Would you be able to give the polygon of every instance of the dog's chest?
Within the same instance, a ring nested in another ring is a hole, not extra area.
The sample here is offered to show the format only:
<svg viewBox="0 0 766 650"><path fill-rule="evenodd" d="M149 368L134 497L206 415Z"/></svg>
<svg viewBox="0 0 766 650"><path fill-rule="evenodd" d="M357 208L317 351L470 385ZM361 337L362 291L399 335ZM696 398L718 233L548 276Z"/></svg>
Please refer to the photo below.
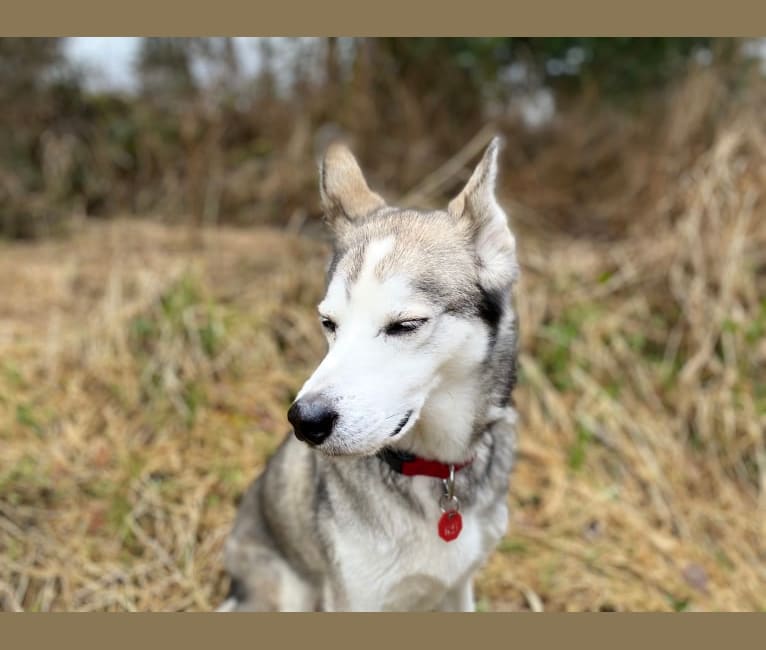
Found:
<svg viewBox="0 0 766 650"><path fill-rule="evenodd" d="M463 513L463 528L457 539L446 543L439 535L437 529L440 512L437 504L427 505L425 516L396 508L387 514L385 529L379 530L367 526L335 531L335 547L343 583L342 588L348 609L361 610L421 610L438 609L450 590L458 589L485 560L504 533L507 521L507 511L504 503L497 503L494 507L475 508Z"/></svg>

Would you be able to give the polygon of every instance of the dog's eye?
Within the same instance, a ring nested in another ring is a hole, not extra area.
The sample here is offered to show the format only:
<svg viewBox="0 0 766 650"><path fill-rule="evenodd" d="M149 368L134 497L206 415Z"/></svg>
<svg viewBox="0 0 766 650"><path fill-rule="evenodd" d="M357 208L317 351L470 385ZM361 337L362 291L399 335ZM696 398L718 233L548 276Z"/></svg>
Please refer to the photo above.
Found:
<svg viewBox="0 0 766 650"><path fill-rule="evenodd" d="M325 317L321 317L320 320L322 327L329 333L333 333L337 330L337 326L335 322L329 318Z"/></svg>
<svg viewBox="0 0 766 650"><path fill-rule="evenodd" d="M429 319L425 318L415 319L393 322L386 326L385 331L386 335L393 336L398 336L410 333L421 327Z"/></svg>

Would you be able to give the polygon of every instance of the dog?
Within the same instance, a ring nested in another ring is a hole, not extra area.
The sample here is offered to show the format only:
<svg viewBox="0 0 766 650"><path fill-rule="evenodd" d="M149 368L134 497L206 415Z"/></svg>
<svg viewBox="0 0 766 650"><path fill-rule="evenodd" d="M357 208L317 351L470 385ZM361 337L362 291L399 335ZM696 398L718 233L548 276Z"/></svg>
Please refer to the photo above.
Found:
<svg viewBox="0 0 766 650"><path fill-rule="evenodd" d="M325 219L333 233L333 254L327 270L327 291L317 311L328 342L328 353L300 390L286 417L294 428L244 495L223 553L232 588L218 611L474 611L473 578L506 531L508 483L514 460L516 414L511 397L516 378L517 322L510 295L519 275L515 241L495 194L500 139L492 140L464 188L443 210L420 211L389 206L367 183L357 161L345 145L331 144L320 162L320 193Z"/></svg>

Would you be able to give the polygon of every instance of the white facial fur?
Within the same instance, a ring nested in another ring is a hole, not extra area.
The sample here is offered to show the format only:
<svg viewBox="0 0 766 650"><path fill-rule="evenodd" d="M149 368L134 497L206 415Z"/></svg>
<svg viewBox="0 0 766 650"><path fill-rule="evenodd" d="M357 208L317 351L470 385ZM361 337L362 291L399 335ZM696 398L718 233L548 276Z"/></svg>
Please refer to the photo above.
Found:
<svg viewBox="0 0 766 650"><path fill-rule="evenodd" d="M325 217L341 250L352 251L349 264L337 265L325 298L318 309L337 326L335 332L328 332L329 352L298 394L298 399L310 394L330 400L338 416L332 432L319 447L328 454L372 454L391 443L425 457L456 463L464 460L475 424L476 406L487 396L486 354L498 323L480 312L485 298L504 301L518 273L515 245L505 213L494 196L500 140L493 139L463 190L450 202L446 212L430 214L401 210L380 217L387 208L384 200L369 188L356 159L343 144L329 147L320 166L320 191ZM390 322L427 318L424 324L408 334L393 336L384 331ZM478 285L484 297L473 295L474 315L446 307L445 294L453 302L469 295ZM440 275L435 283L445 285L433 302L422 286L429 273ZM513 310L505 305L506 324Z"/></svg>
<svg viewBox="0 0 766 650"><path fill-rule="evenodd" d="M336 331L328 334L329 349L325 358L300 391L298 399L308 394L319 394L332 400L339 415L334 431L319 448L326 453L369 455L407 435L421 416L424 406L441 385L453 383L464 385L466 377L474 373L486 350L487 340L484 330L478 323L440 312L438 308L419 297L403 275L393 274L382 281L375 273L376 265L394 248L393 236L370 242L358 278L347 290L345 274L336 273L319 308L320 314L336 323ZM386 334L385 327L392 322L428 318L416 331L397 336ZM410 417L398 433L392 435L409 412Z"/></svg>

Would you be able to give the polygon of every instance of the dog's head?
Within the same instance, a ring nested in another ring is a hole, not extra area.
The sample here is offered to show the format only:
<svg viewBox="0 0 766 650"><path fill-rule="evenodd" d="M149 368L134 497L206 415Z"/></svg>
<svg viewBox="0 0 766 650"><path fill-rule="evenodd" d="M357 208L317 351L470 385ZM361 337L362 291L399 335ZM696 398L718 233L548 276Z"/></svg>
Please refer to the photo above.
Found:
<svg viewBox="0 0 766 650"><path fill-rule="evenodd" d="M499 140L495 139L488 147L465 187L444 211L416 211L391 207L369 188L353 155L343 145L332 145L326 153L320 167L320 190L325 216L334 234L334 253L328 272L327 291L317 310L329 344L327 355L300 391L287 416L297 437L329 454L371 455L408 434L437 390L461 391L461 380L479 374L493 344L517 271L515 242L507 224L507 216L494 198Z"/></svg>

